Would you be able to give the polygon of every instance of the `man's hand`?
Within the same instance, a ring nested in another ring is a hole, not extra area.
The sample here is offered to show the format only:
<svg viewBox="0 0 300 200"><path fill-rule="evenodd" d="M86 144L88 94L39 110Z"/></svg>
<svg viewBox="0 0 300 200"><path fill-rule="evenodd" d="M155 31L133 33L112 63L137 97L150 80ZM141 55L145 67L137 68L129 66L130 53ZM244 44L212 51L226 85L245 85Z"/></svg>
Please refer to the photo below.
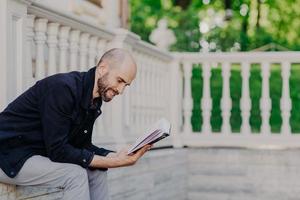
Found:
<svg viewBox="0 0 300 200"><path fill-rule="evenodd" d="M95 155L90 165L91 167L98 168L113 168L126 166L130 166L135 164L152 146L153 145L145 145L145 146L133 154L127 155L128 149L126 148L116 153L111 153L106 156L108 157L104 157Z"/></svg>
<svg viewBox="0 0 300 200"><path fill-rule="evenodd" d="M117 153L115 158L119 159L120 163L125 164L122 166L127 166L134 165L138 160L141 157L153 146L151 145L145 145L144 147L140 149L136 152L129 155L127 154L128 150L127 148L122 149L122 150Z"/></svg>

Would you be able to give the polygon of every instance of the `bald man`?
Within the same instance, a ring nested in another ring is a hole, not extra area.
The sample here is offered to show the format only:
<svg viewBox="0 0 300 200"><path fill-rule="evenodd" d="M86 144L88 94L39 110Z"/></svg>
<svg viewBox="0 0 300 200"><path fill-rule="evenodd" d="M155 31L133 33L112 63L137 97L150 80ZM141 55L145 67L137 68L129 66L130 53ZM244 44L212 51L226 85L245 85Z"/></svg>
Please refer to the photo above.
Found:
<svg viewBox="0 0 300 200"><path fill-rule="evenodd" d="M17 185L55 187L63 189L63 200L109 200L107 182L107 168L113 168L134 165L137 161L151 146L146 146L134 154L127 156L127 148L117 153L94 145L91 140L94 121L101 113L102 101L109 102L117 95L122 94L126 86L130 85L135 78L137 69L135 61L129 53L122 49L112 49L103 55L96 67L92 68L87 72L74 72L58 74L48 77L39 81L7 106L0 116L0 182Z"/></svg>

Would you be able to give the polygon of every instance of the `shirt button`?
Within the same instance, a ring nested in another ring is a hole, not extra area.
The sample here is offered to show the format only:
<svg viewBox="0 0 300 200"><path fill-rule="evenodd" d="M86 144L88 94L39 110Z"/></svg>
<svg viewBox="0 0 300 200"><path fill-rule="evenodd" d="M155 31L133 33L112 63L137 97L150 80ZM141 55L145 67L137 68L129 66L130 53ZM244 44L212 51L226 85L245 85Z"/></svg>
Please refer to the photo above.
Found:
<svg viewBox="0 0 300 200"><path fill-rule="evenodd" d="M83 159L83 162L86 163L86 159Z"/></svg>
<svg viewBox="0 0 300 200"><path fill-rule="evenodd" d="M10 175L14 175L15 174L12 170L10 173Z"/></svg>
<svg viewBox="0 0 300 200"><path fill-rule="evenodd" d="M17 137L20 139L22 139L22 136L20 135Z"/></svg>
<svg viewBox="0 0 300 200"><path fill-rule="evenodd" d="M84 130L85 135L87 133L89 132L86 130Z"/></svg>
<svg viewBox="0 0 300 200"><path fill-rule="evenodd" d="M99 115L101 111L99 110L97 110L97 112Z"/></svg>

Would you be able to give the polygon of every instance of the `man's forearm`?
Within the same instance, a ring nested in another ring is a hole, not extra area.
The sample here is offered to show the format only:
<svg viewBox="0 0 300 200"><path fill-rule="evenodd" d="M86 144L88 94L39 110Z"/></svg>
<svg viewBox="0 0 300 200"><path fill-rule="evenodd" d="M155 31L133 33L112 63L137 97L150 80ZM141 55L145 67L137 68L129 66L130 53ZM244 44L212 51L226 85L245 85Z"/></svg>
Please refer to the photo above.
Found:
<svg viewBox="0 0 300 200"><path fill-rule="evenodd" d="M97 168L114 168L122 166L120 162L116 157L112 156L109 155L105 157L103 156L94 155L94 156L90 164L90 167Z"/></svg>
<svg viewBox="0 0 300 200"><path fill-rule="evenodd" d="M143 156L145 152L149 150L151 147L151 145L145 145L145 146L136 152L136 153L128 155L128 153L127 155L128 150L124 150L117 153L112 153L114 152L109 153L106 157L102 156L94 155L94 156L89 166L95 168L113 168L126 166L130 166L135 164L139 158Z"/></svg>

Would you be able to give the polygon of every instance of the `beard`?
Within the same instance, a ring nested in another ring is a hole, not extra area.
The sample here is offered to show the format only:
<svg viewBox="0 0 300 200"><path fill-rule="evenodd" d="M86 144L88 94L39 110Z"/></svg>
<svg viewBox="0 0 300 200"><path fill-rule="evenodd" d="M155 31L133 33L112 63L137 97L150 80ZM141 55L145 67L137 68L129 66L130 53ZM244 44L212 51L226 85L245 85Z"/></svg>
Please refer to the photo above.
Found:
<svg viewBox="0 0 300 200"><path fill-rule="evenodd" d="M101 97L103 101L108 102L112 100L114 96L118 94L117 91L116 91L110 87L109 88L108 77L108 73L102 76L102 77L98 79L97 83L98 89L98 93Z"/></svg>

